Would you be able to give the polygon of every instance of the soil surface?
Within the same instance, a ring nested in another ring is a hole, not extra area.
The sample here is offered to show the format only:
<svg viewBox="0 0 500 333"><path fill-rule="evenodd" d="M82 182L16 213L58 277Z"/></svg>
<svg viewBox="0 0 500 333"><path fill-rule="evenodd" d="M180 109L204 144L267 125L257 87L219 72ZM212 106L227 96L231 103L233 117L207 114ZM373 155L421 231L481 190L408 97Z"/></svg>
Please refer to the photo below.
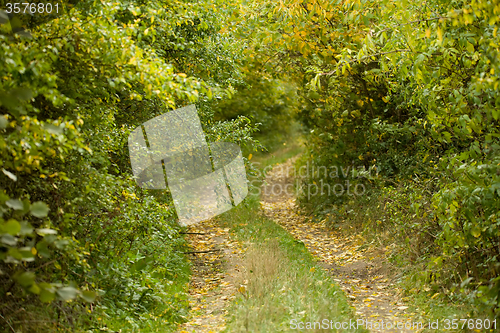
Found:
<svg viewBox="0 0 500 333"><path fill-rule="evenodd" d="M241 256L243 252L243 248L239 242L229 239L228 234L229 229L224 229L217 225L216 220L210 220L191 227L189 231L188 238L191 248L192 275L189 290L191 298L191 317L188 322L180 326L178 333L196 332L209 333L222 331L225 327L225 319L227 311L227 307L234 298L238 288L235 283L240 280L241 262Z"/></svg>

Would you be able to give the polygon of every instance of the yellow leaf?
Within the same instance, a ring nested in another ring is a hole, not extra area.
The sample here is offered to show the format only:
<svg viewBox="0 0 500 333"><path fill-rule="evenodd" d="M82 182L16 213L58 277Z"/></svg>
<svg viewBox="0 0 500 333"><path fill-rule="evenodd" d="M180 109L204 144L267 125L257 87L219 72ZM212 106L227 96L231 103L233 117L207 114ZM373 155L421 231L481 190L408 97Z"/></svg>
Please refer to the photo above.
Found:
<svg viewBox="0 0 500 333"><path fill-rule="evenodd" d="M431 30L430 29L426 29L425 35L427 39L428 38L429 38L431 34Z"/></svg>
<svg viewBox="0 0 500 333"><path fill-rule="evenodd" d="M246 292L246 287L243 285L241 285L238 289L239 292L243 294Z"/></svg>
<svg viewBox="0 0 500 333"><path fill-rule="evenodd" d="M439 41L442 41L443 37L443 32L441 28L438 28L437 31L437 36Z"/></svg>
<svg viewBox="0 0 500 333"><path fill-rule="evenodd" d="M315 271L315 267L311 267L310 272L314 272Z"/></svg>
<svg viewBox="0 0 500 333"><path fill-rule="evenodd" d="M248 160L252 160L251 159L253 155L251 154L249 154L248 159Z"/></svg>

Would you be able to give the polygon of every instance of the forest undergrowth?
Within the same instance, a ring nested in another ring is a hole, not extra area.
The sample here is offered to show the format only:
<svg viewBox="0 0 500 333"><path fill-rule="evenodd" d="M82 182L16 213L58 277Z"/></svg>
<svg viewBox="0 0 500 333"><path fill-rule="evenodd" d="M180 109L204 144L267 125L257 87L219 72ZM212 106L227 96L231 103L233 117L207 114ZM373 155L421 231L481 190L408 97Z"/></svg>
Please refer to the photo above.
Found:
<svg viewBox="0 0 500 333"><path fill-rule="evenodd" d="M134 178L128 145L130 134L152 118L194 103L207 142L230 142L240 146L249 178L259 170L259 153L284 146L290 136L301 137L306 148L296 166L297 203L300 211L333 231L366 240L366 248L382 247L407 298L429 314L478 317L472 326L500 318L500 48L500 2L485 0L426 0L418 3L405 0L277 0L162 0L151 2L140 0L48 0L36 6L0 0L0 330L7 332L102 330L145 331L175 330L190 312L188 245L169 189L143 189ZM256 199L247 199L251 209L229 211L259 222L235 229L236 236L247 240L269 228L284 238L268 249L269 258L298 256L309 270L314 267L311 255L295 247L296 241L256 213ZM353 316L342 297L332 296L340 289L323 284L308 290L320 299L334 298L342 318ZM308 287L310 279L327 278L302 269L302 263L294 263L289 274ZM246 326L238 317L228 322L229 328ZM293 303L307 313L298 293ZM266 293L268 304L279 301L272 293ZM258 180L252 179L251 189L260 188ZM276 279L286 281L290 276L276 274ZM271 319L261 324L274 328ZM279 315L291 319L293 311Z"/></svg>

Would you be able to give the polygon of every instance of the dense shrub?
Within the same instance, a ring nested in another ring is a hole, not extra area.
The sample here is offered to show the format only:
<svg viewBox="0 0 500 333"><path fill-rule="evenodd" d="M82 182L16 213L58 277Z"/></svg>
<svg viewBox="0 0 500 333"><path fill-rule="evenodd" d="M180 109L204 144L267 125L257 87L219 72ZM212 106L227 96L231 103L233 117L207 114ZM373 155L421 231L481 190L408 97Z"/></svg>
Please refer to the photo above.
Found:
<svg viewBox="0 0 500 333"><path fill-rule="evenodd" d="M213 10L218 8L214 2L165 1L153 2L136 1L106 2L82 1L69 6L57 17L15 16L1 12L0 41L0 152L0 262L1 327L29 332L109 326L117 329L130 327L168 330L171 324L184 320L187 312L186 290L190 267L184 255L185 247L169 191L143 191L136 186L131 172L127 146L128 134L143 122L177 107L196 102L208 141L227 141L259 147L252 137L257 128L245 117L214 121L214 100L230 97L234 92L233 85L243 79L238 67L239 59L238 44L231 32L221 33L222 22Z"/></svg>
<svg viewBox="0 0 500 333"><path fill-rule="evenodd" d="M424 260L437 281L444 286L459 282L464 294L498 315L499 301L498 217L500 204L498 185L499 126L500 108L498 93L500 66L498 29L500 4L490 1L427 1L421 4L402 1L347 1L339 3L328 1L305 2L291 0L282 2L260 1L249 8L254 25L260 25L254 35L255 48L276 56L272 65L295 76L300 97L300 118L307 130L308 151L301 165L313 165L318 167L353 168L361 173L347 177L353 187L361 183L367 185L366 197L381 197L391 201L373 220L387 219L390 229L399 233L393 237L403 244L408 232L416 232L420 237L406 255ZM305 191L301 201L317 213L328 214L335 206L339 214L356 214L355 202L361 205L366 198L346 195L311 196ZM333 185L344 182L346 177L318 177L311 173L303 184L305 188L325 182ZM417 203L427 207L428 216L421 221L414 216ZM365 173L374 167L379 178L370 179ZM432 248L432 256L421 253L422 248Z"/></svg>

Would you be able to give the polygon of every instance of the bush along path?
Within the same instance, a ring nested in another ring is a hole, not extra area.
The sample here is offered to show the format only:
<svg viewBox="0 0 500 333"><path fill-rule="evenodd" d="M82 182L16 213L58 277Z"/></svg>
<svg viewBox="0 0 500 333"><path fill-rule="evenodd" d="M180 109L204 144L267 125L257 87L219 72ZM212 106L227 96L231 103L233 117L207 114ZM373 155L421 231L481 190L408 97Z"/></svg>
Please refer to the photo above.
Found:
<svg viewBox="0 0 500 333"><path fill-rule="evenodd" d="M423 331L427 325L426 320L409 311L409 307L403 303L400 297L400 290L388 279L388 270L384 262L384 249L360 249L365 241L360 237L343 235L326 228L319 223L313 223L305 215L301 215L295 204L295 199L290 190L294 180L290 171L293 169L295 157L282 164L276 166L267 174L265 183L262 189L261 205L265 215L287 230L297 241L305 246L333 280L338 283L355 309L359 320L363 320L363 326L374 332L407 332Z"/></svg>

